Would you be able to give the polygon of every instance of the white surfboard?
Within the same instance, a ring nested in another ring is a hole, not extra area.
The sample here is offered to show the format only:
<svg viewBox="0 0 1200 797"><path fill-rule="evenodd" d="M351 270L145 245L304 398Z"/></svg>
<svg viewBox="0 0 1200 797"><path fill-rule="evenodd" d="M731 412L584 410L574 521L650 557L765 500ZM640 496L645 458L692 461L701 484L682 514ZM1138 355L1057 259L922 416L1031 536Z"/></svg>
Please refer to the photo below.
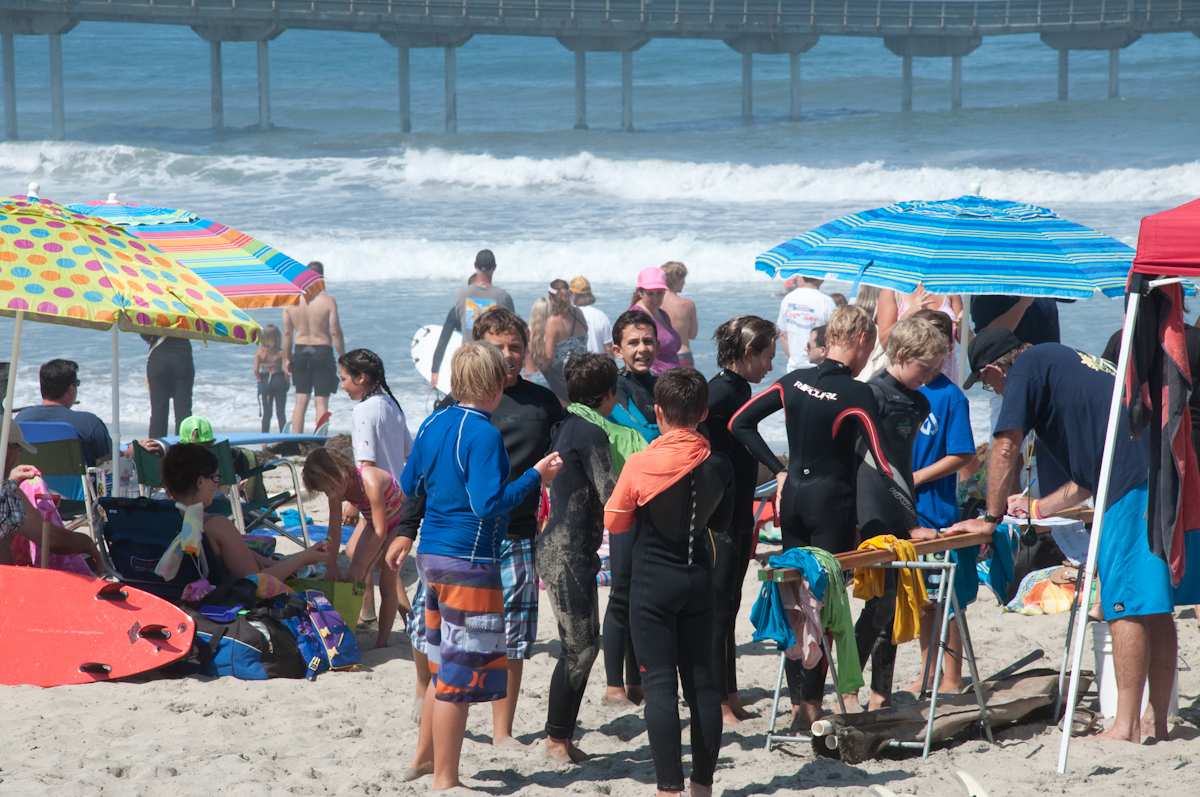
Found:
<svg viewBox="0 0 1200 797"><path fill-rule="evenodd" d="M425 381L432 383L432 366L434 353L443 328L441 325L425 325L415 332L411 345L411 354L416 370ZM456 331L450 335L439 370L438 390L444 393L452 392L450 365L453 355L462 344L462 335Z"/></svg>

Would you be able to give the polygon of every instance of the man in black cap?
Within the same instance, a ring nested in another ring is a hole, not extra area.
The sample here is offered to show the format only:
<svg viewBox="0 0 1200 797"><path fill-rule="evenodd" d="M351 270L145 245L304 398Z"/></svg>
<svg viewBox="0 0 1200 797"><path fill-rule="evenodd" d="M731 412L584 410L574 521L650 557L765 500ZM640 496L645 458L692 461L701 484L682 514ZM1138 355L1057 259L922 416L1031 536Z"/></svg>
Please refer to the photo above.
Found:
<svg viewBox="0 0 1200 797"><path fill-rule="evenodd" d="M465 288L460 289L442 327L441 333L433 355L431 381L434 387L438 387L438 375L450 338L455 331L461 332L465 340L469 338L475 321L483 312L494 306L501 306L515 312L513 300L507 291L493 285L493 276L497 265L494 253L487 248L477 252L474 263L475 271Z"/></svg>
<svg viewBox="0 0 1200 797"><path fill-rule="evenodd" d="M1003 398L990 449L986 514L954 525L952 532L992 531L1006 513L1038 519L1052 516L1093 496L1098 490L1115 369L1104 359L1055 343L1029 345L1005 329L986 329L969 346L971 373L963 387L979 382ZM1146 522L1148 466L1146 438L1131 438L1127 414L1122 409L1116 436L1098 562L1102 591L1101 608L1111 627L1118 692L1117 717L1105 738L1139 743L1144 732L1160 739L1166 738L1169 700L1176 668L1177 644L1172 607L1200 599L1187 581L1173 589L1166 562L1150 551ZM1026 494L1011 494L1017 473L1020 444L1030 431L1037 433L1043 456L1053 457L1069 479L1053 491L1031 500ZM1141 696L1148 675L1153 718L1141 723Z"/></svg>

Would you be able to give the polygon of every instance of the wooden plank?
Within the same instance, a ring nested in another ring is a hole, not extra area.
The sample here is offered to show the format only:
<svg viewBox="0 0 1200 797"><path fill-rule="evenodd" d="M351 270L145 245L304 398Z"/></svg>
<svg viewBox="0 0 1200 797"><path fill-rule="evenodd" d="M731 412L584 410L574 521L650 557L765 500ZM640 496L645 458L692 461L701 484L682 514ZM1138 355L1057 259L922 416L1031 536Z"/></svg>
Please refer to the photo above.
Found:
<svg viewBox="0 0 1200 797"><path fill-rule="evenodd" d="M978 545L991 544L992 534L987 531L939 537L938 539L915 542L914 547L918 556L938 553ZM895 561L895 553L885 550L869 550L840 553L835 556L843 570L848 570ZM758 577L760 581L788 582L800 578L800 571L785 568L775 569L764 567L759 572ZM1033 529L1040 535L1050 534L1051 527L1033 525Z"/></svg>

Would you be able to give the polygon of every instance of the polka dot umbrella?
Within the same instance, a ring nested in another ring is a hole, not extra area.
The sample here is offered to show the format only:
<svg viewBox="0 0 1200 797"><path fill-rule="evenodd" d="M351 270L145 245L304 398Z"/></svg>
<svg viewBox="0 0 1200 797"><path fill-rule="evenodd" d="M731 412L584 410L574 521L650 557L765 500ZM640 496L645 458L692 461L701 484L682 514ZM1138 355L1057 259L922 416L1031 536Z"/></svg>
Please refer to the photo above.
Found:
<svg viewBox="0 0 1200 797"><path fill-rule="evenodd" d="M14 317L13 347L0 440L0 451L7 450L22 322L27 320L113 331L113 374L119 370L116 340L117 330L149 334L246 344L257 342L260 326L203 279L150 244L101 219L78 213L39 197L12 196L0 199L0 314ZM119 439L117 380L113 379L114 463Z"/></svg>

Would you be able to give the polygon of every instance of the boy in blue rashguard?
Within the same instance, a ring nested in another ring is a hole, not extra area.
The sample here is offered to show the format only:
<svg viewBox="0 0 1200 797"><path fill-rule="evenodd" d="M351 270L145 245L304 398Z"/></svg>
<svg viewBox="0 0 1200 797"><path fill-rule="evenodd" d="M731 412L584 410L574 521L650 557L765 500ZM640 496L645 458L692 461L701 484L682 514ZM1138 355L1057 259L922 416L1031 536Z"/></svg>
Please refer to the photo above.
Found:
<svg viewBox="0 0 1200 797"><path fill-rule="evenodd" d="M957 473L974 458L975 451L967 399L963 391L943 374L920 388L930 403L931 410L913 444L913 464L917 514L920 526L932 529L946 529L961 519L957 498ZM958 565L953 587L962 611L976 598L978 587L976 564L979 548L974 546L951 551L950 555ZM930 641L938 636L940 619L935 615L933 602L922 609L921 631L922 673L929 653ZM963 688L961 657L949 654L944 661L941 690L956 693ZM952 356L953 341L951 319L941 311L925 309L913 314L932 322L950 342ZM948 630L947 646L951 652L962 649L957 626L952 624ZM921 685L919 678L911 691L919 694ZM925 685L931 689L932 670L930 666L930 682ZM931 599L936 585L930 585Z"/></svg>
<svg viewBox="0 0 1200 797"><path fill-rule="evenodd" d="M460 753L470 704L505 698L507 677L500 548L507 532L508 514L544 483L552 481L563 464L557 453L549 454L509 483L509 459L500 432L489 420L502 398L507 375L500 352L487 342L464 343L450 363L457 403L432 414L420 427L400 480L406 497L427 502L415 561L426 591L424 638L432 679L425 695L417 748L406 781L433 772L432 790L458 787ZM408 537L396 537L385 556L390 567L398 568L413 543Z"/></svg>

